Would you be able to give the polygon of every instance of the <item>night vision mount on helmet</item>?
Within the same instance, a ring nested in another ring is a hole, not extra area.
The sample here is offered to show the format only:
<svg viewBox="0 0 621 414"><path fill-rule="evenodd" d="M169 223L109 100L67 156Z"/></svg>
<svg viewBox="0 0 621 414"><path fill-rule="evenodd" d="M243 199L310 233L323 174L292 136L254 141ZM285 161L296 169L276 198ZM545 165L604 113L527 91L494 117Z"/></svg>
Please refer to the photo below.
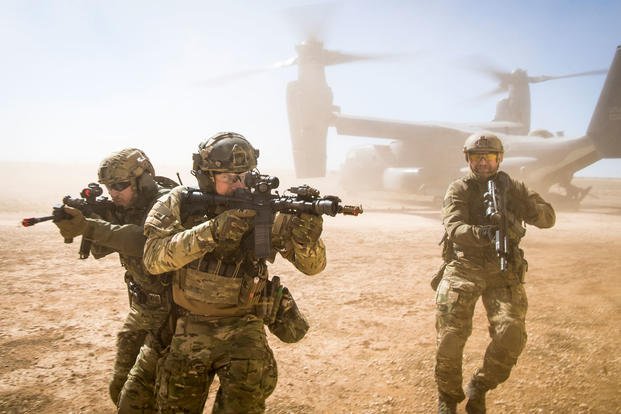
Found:
<svg viewBox="0 0 621 414"><path fill-rule="evenodd" d="M246 138L240 134L232 132L221 132L198 144L198 152L193 154L193 166L192 173L197 179L200 188L204 191L213 191L214 181L213 175L216 173L240 173L250 171L256 168L259 155L259 150L254 148Z"/></svg>
<svg viewBox="0 0 621 414"><path fill-rule="evenodd" d="M249 171L256 168L259 151L253 147L245 137L240 134L229 132L225 132L216 134L207 140L199 144L199 152L193 155L194 163L193 170L198 170L214 172L222 172L239 173Z"/></svg>

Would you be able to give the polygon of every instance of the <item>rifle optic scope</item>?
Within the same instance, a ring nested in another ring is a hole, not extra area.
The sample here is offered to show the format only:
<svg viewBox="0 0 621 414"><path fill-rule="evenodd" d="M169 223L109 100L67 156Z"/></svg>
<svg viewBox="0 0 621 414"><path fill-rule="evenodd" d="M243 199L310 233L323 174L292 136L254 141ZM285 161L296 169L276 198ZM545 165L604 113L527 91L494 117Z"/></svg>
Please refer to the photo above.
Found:
<svg viewBox="0 0 621 414"><path fill-rule="evenodd" d="M246 175L244 183L249 188L253 188L257 191L263 193L269 192L270 190L278 188L279 184L279 180L277 177L266 175L262 175L253 171Z"/></svg>
<svg viewBox="0 0 621 414"><path fill-rule="evenodd" d="M87 188L82 189L81 193L80 191L80 196L85 199L92 201L103 194L103 190L99 184L97 183L89 183L87 187Z"/></svg>

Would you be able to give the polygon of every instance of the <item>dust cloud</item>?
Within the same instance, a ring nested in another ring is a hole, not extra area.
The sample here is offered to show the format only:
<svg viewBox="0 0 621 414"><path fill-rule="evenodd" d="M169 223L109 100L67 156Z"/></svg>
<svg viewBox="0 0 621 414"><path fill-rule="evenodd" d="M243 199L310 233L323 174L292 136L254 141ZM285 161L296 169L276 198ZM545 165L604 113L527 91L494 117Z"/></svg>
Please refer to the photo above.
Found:
<svg viewBox="0 0 621 414"><path fill-rule="evenodd" d="M440 263L438 242L442 234L438 207L431 199L383 192L351 194L339 189L337 176L308 181L326 193L340 195L345 203L363 203L366 213L357 217L325 218L324 237L328 251L328 266L321 274L311 277L301 275L287 262L279 258L270 270L289 287L312 325L308 335L298 344L284 344L269 336L279 367L279 384L267 403L267 413L429 413L435 409L434 362L434 294L428 282ZM96 166L1 165L0 171L7 182L0 207L0 299L0 413L115 412L106 390L113 363L116 331L121 327L128 307L122 269L114 255L97 261L77 259L78 244L64 244L55 226L48 222L24 229L17 224L23 216L49 214L51 206L67 194L77 195L83 186L95 178ZM530 264L526 287L530 304L527 318L528 344L509 380L488 395L489 412L515 413L544 412L601 413L620 412L621 364L618 352L621 305L621 262L617 254L621 249L621 180L580 180L577 184L594 186L578 211L559 210L556 227L547 231L529 227L523 244ZM473 331L464 354L465 378L480 364L488 337L484 311L478 306ZM283 175L283 188L297 181Z"/></svg>

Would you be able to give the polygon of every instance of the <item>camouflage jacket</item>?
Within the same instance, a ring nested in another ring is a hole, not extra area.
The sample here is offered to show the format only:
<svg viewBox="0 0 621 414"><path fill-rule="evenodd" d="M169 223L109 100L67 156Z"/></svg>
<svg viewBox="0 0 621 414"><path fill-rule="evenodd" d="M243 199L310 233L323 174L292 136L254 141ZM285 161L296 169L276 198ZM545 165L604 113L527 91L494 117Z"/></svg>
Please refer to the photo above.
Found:
<svg viewBox="0 0 621 414"><path fill-rule="evenodd" d="M147 239L144 252L144 263L147 270L154 274L175 271L173 279L173 296L176 303L191 311L199 308L208 310L197 312L201 314L212 313L216 316L244 313L243 303L205 307L199 304L201 297L192 296L183 285L185 280L198 273L210 278L213 289L223 289L230 284L230 289L243 289L248 282L258 278L267 279L267 269L264 261L256 259L254 255L253 233L248 231L239 245L232 248L213 239L211 231L212 219L223 211L215 207L201 216L181 217L181 200L188 188L178 186L168 194L160 198L149 213L144 226ZM292 241L288 235L290 231L289 223L291 215L279 213L275 218L272 230L272 254L268 261L273 262L278 252L304 274L311 275L321 272L326 266L325 245L321 239L311 245L303 246ZM198 295L209 295L203 284L197 288ZM234 286L232 279L239 279L242 287ZM235 268L233 277L226 269ZM215 271L212 263L218 263ZM200 283L208 283L205 278Z"/></svg>
<svg viewBox="0 0 621 414"><path fill-rule="evenodd" d="M453 182L449 187L444 198L442 212L444 225L449 241L453 243L454 250L472 259L489 258L495 256L494 246L488 237L482 233L483 226L491 224L485 216L485 208L484 195L487 191L487 180L481 181L471 172L470 174ZM541 228L548 228L553 226L555 222L555 212L551 205L544 200L539 194L527 188L525 184L512 179L505 172L498 172L494 178L506 207L507 223L507 234L510 250L517 253L520 241L526 232L522 222Z"/></svg>
<svg viewBox="0 0 621 414"><path fill-rule="evenodd" d="M161 280L155 278L147 272L142 262L142 258L145 241L143 226L148 212L158 197L170 190L158 187L146 193L141 193L134 204L127 208L116 206L108 211L105 217L87 218L87 229L84 236L93 242L91 250L94 257L98 259L111 253L118 252L121 264L127 270L125 279L129 278L135 283L146 293L162 293L165 287Z"/></svg>

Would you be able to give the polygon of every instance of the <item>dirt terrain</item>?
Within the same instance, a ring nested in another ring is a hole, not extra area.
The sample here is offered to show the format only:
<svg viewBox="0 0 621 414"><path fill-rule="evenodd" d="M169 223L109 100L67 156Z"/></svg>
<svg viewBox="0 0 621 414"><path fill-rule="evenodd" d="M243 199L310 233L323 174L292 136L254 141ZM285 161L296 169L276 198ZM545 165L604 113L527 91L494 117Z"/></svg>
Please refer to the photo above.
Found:
<svg viewBox="0 0 621 414"><path fill-rule="evenodd" d="M442 234L438 208L428 201L370 194L358 196L367 209L361 217L325 218L324 237L328 250L328 265L324 272L311 278L297 273L289 263L280 258L271 268L291 289L312 326L307 336L297 344L283 344L273 336L269 338L279 365L279 384L267 403L267 413L433 413L437 398L433 378L434 354L434 293L429 286L430 276L440 264L438 241ZM65 244L51 222L24 229L17 224L22 217L49 214L49 193L62 194L70 187L41 189L43 196L5 193L0 209L0 413L114 413L114 408L108 398L107 384L113 363L115 336L127 312L127 296L117 255L98 260L77 260L78 243ZM547 231L529 227L523 244L530 264L526 287L529 299L527 347L508 381L489 393L488 405L490 413L621 413L621 283L621 181L603 180L588 182L577 182L595 186L579 210L559 210L556 227ZM486 319L479 303L472 335L464 353L464 375L466 380L480 362L488 339ZM354 195L342 194L346 201L355 201Z"/></svg>

